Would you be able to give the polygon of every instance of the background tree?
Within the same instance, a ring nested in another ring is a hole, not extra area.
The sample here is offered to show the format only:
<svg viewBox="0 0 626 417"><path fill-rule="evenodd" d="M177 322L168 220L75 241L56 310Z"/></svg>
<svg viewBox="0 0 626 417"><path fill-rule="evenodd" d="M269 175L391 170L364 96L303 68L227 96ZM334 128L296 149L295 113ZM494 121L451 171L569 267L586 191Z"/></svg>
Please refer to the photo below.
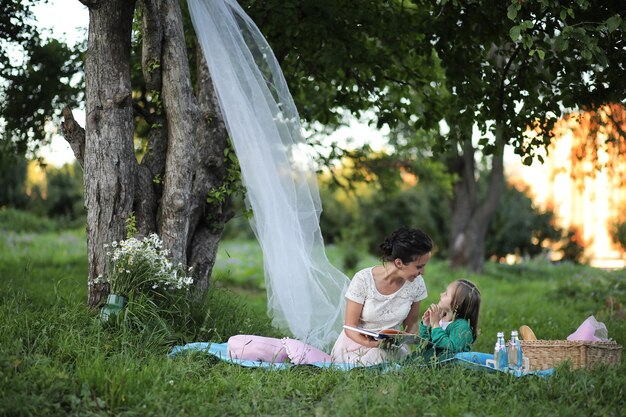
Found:
<svg viewBox="0 0 626 417"><path fill-rule="evenodd" d="M17 155L23 155L30 149L36 156L36 151L47 138L45 130L46 123L60 116L62 104L75 105L81 97L81 56L78 51L55 39L44 40L33 24L32 1L8 0L0 17L0 66L0 114L0 128L4 134L0 136L1 140L6 142L2 152L11 152Z"/></svg>
<svg viewBox="0 0 626 417"><path fill-rule="evenodd" d="M46 131L46 126L51 127L54 121L59 119L62 104L76 105L81 98L81 55L79 51L57 40L44 38L35 27L32 12L33 2L26 0L8 0L3 2L3 12L0 16L0 172L0 206L23 208L27 205L28 197L25 193L27 158L37 157L40 146L48 141L49 135Z"/></svg>
<svg viewBox="0 0 626 417"><path fill-rule="evenodd" d="M451 266L463 266L475 271L481 271L485 256L485 236L504 189L503 153L506 145L512 145L527 165L533 162L534 149L549 144L555 119L569 107L597 105L617 99L624 90L624 67L625 61L624 34L626 27L619 13L619 2L578 2L566 5L556 1L520 1L507 3L492 1L442 1L435 5L428 2L419 2L420 7L432 7L431 17L422 26L429 31L428 37L441 60L451 97L445 120L451 129L442 138L447 157L448 170L457 176L452 205L452 227L449 244ZM481 198L477 191L477 170L475 158L478 151L491 156L487 193ZM475 125L483 136L476 142L472 139ZM525 133L534 128L532 136Z"/></svg>
<svg viewBox="0 0 626 417"><path fill-rule="evenodd" d="M380 126L388 123L392 130L404 124L414 130L434 128L442 117L448 126L433 149L445 155L448 173L457 179L454 186L448 254L452 265L480 272L485 258L485 236L504 190L503 158L505 146L512 145L525 163L531 164L537 148L545 146L551 141L553 124L561 114L576 107L595 106L624 97L624 25L618 1L563 3L549 0L499 2L489 0L435 2L375 2L348 7L342 2L293 2L279 7L273 1L249 3L250 12L267 35L284 68L304 117L326 123L337 120L336 108L341 105L358 116L365 107L376 110L375 122ZM477 192L478 167L475 160L479 154L490 155L489 185L484 196ZM410 154L410 144L424 155L423 135L416 135L417 140L397 146L396 160ZM363 48L345 49L374 32L381 34ZM330 40L328 28L318 22L333 22L340 35ZM419 66L428 58L430 74L423 78ZM424 80L430 80L429 89L421 92ZM369 54L370 48L380 48L380 54ZM480 141L474 140L474 128L480 132ZM349 59L352 66L345 69L341 64ZM302 30L294 29L293 22L299 22ZM391 25L379 22L382 15ZM527 134L527 129L535 129L532 136ZM441 77L436 68L444 69Z"/></svg>
<svg viewBox="0 0 626 417"><path fill-rule="evenodd" d="M0 208L4 207L23 208L27 205L28 198L25 192L25 185L27 164L27 160L23 157L19 158L13 154L13 148L9 151L0 152ZM1 146L7 146L8 140L0 145Z"/></svg>

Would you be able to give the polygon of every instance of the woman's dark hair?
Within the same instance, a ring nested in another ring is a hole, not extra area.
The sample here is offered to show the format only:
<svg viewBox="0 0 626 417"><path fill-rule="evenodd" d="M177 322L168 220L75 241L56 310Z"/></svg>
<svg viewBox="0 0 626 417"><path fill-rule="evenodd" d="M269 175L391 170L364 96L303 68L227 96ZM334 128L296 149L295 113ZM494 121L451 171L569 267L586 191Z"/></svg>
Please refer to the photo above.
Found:
<svg viewBox="0 0 626 417"><path fill-rule="evenodd" d="M468 321L471 328L474 342L477 338L478 332L478 322L481 300L481 296L480 292L475 284L465 279L459 279L451 301L452 308L455 313L455 318L462 318Z"/></svg>
<svg viewBox="0 0 626 417"><path fill-rule="evenodd" d="M415 260L420 256L424 255L432 251L433 243L432 238L419 229L410 229L405 227L401 227L388 236L380 246L383 261L392 261L398 258L405 264L409 263Z"/></svg>

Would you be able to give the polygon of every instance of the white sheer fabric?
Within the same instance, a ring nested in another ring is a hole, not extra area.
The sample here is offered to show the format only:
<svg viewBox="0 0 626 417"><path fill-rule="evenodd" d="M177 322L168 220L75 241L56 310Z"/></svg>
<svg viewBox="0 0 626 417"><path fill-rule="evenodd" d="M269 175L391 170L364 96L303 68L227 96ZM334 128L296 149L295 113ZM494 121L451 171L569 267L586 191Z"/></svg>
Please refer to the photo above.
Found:
<svg viewBox="0 0 626 417"><path fill-rule="evenodd" d="M227 127L240 164L243 181L247 190L247 201L253 212L252 226L263 251L269 314L273 317L274 325L289 329L296 338L320 348L328 347L340 333L345 307L343 295L350 280L330 264L326 256L319 226L321 207L313 157L302 137L298 113L279 65L271 49L255 24L245 13L235 0L188 0L191 17L209 68Z"/></svg>

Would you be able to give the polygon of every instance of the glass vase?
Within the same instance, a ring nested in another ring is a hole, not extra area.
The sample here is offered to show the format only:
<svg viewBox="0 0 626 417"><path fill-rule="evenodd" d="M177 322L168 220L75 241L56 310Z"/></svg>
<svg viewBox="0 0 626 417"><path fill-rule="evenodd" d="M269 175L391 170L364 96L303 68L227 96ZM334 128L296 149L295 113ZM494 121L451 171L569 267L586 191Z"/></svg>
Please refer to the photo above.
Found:
<svg viewBox="0 0 626 417"><path fill-rule="evenodd" d="M115 294L109 294L107 300L106 304L102 307L100 313L100 317L101 321L105 322L122 311L128 301L127 297Z"/></svg>

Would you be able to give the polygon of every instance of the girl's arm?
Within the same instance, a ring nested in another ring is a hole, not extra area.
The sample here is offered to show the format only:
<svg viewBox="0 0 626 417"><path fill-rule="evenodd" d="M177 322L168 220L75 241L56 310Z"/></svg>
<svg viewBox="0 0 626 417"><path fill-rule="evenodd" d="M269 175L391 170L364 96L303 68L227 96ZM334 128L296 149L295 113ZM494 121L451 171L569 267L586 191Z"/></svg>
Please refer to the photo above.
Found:
<svg viewBox="0 0 626 417"><path fill-rule="evenodd" d="M432 306L428 308L427 308L423 315L421 320L419 323L419 333L420 337L430 340L430 318L432 307Z"/></svg>
<svg viewBox="0 0 626 417"><path fill-rule="evenodd" d="M361 314L363 309L363 305L349 299L347 299L346 309L345 324L354 327L359 327ZM344 331L349 338L357 343L367 347L378 347L380 343L380 340L374 340L363 334L352 330L344 329Z"/></svg>
<svg viewBox="0 0 626 417"><path fill-rule="evenodd" d="M436 348L445 350L456 353L465 351L470 347L473 342L472 332L467 321L463 319L458 319L448 325L445 331L440 327L433 327L431 330L431 341Z"/></svg>
<svg viewBox="0 0 626 417"><path fill-rule="evenodd" d="M411 333L415 333L417 329L416 324L418 320L420 307L420 301L413 303L407 316L403 322L405 331Z"/></svg>
<svg viewBox="0 0 626 417"><path fill-rule="evenodd" d="M422 322L420 322L419 325L419 334L421 338L428 340L430 340L430 332L431 328L427 325Z"/></svg>

